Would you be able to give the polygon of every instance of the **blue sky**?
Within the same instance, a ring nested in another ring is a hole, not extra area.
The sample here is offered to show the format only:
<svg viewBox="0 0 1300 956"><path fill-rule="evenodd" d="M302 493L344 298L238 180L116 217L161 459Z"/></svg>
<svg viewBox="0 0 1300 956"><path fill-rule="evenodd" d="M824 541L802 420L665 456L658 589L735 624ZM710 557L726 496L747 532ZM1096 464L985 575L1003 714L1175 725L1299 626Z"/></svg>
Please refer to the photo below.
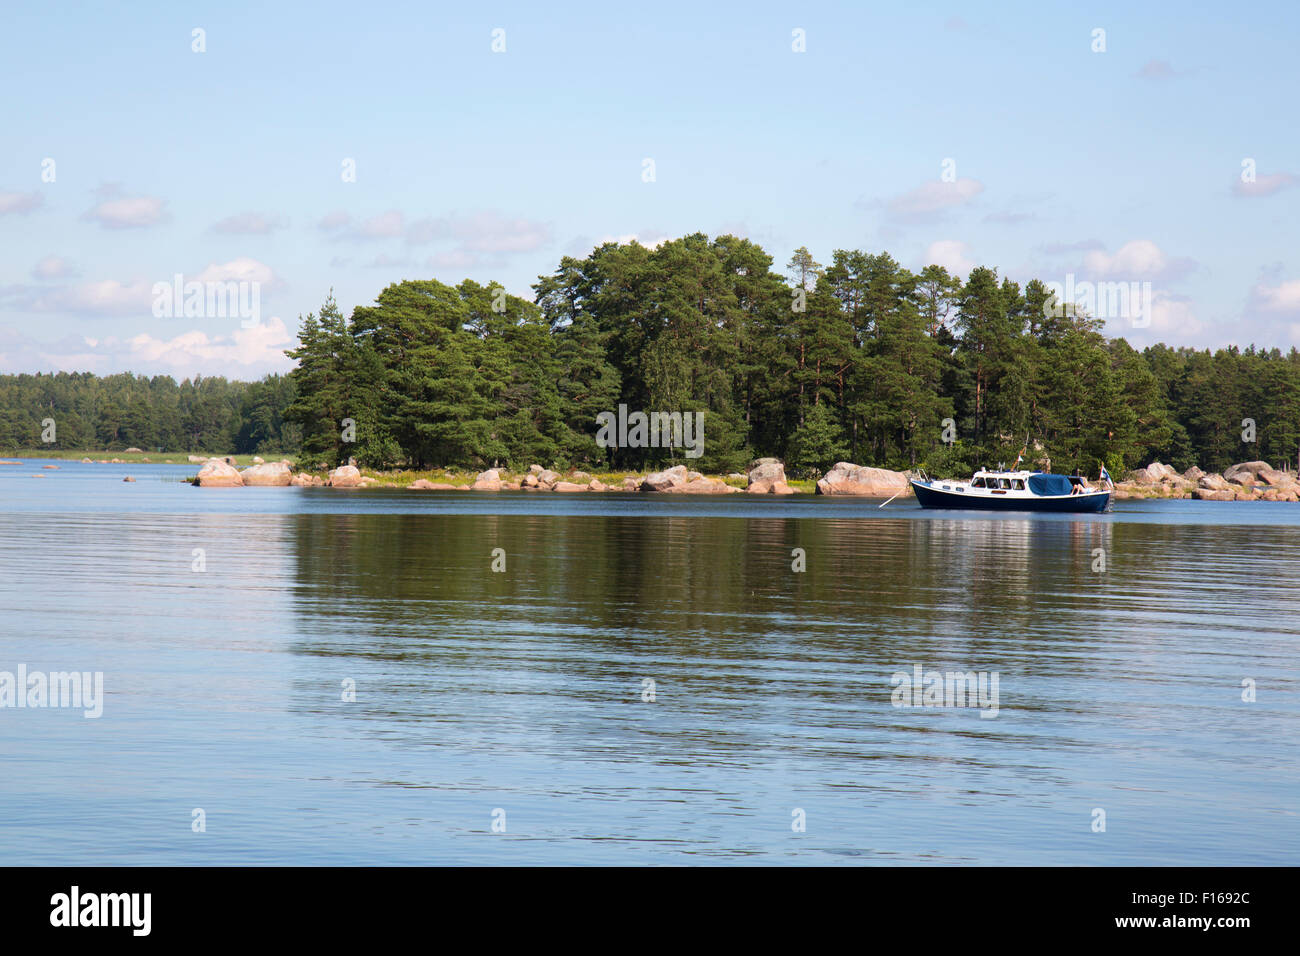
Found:
<svg viewBox="0 0 1300 956"><path fill-rule="evenodd" d="M602 239L656 241L696 231L746 234L783 266L801 244L827 263L836 247L889 252L912 269L933 261L963 272L980 263L1018 280L1151 282L1151 325L1112 315L1107 328L1137 344L1300 346L1300 135L1294 123L1300 12L1291 4L893 4L363 4L223 4L11 7L0 43L5 82L0 87L0 371L85 370L254 377L285 368L299 314L315 310L332 286L343 309L370 302L386 284L406 278L498 280L521 296L565 254L583 255ZM261 309L256 324L228 316L156 317L154 283L186 280L258 282ZM343 181L344 161L355 161L355 182ZM504 30L504 52L492 51L495 29ZM654 182L643 181L644 160L654 160Z"/></svg>

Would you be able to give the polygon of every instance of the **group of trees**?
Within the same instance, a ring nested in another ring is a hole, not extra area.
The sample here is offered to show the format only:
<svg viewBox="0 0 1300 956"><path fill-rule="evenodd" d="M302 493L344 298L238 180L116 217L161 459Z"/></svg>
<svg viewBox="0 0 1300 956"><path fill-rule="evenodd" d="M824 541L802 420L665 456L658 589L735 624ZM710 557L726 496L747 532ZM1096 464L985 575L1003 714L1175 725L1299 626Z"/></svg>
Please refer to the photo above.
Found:
<svg viewBox="0 0 1300 956"><path fill-rule="evenodd" d="M283 413L291 400L293 384L286 376L272 375L254 383L234 382L218 377L188 379L179 383L169 376L140 377L129 373L98 377L90 373L0 375L0 447L16 450L41 448L121 450L132 446L151 451L294 452L299 446L299 427L284 420Z"/></svg>
<svg viewBox="0 0 1300 956"><path fill-rule="evenodd" d="M1054 470L1122 469L1153 460L1217 470L1243 458L1293 463L1300 449L1300 353L1231 348L1213 353L1159 345L1140 351L1100 333L1102 323L1071 307L1055 308L1050 289L1036 279L1023 287L982 266L963 280L934 265L913 273L888 255L838 249L827 266L800 248L781 275L768 254L748 239L694 234L657 246L606 243L584 258L566 257L535 284L532 302L474 282L404 281L382 290L375 302L344 315L332 298L302 321L293 372L254 383L69 375L0 377L0 443L32 446L41 417L60 412L60 444L285 451L325 465L354 458L373 466L523 466L532 463L635 470L681 462L714 473L738 470L758 454L782 457L793 474L816 474L838 460L951 473L1012 460L1028 441L1030 463L1049 459ZM597 416L623 404L631 411L704 413L703 457L689 460L680 448L599 446Z"/></svg>

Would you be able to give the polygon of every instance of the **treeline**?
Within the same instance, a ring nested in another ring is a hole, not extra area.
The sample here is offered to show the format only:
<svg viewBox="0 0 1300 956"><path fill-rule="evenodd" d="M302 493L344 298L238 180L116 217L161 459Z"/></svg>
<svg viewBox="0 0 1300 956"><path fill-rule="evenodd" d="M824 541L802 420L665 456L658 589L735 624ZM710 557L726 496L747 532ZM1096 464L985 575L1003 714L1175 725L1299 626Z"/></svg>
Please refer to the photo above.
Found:
<svg viewBox="0 0 1300 956"><path fill-rule="evenodd" d="M432 280L396 283L345 319L332 300L304 319L292 374L298 395L285 417L302 425L304 453L329 464L353 455L364 463L519 467L532 462L637 469L682 461L715 473L742 468L756 454L782 457L793 474L813 474L841 459L897 468L921 465L945 473L1013 459L1029 437L1032 460L1050 459L1053 470L1121 469L1152 460L1217 469L1247 457L1292 462L1300 449L1300 354L1231 349L1213 353L1157 346L1141 352L1100 334L1101 323L1070 308L1053 310L1050 290L1036 279L1023 288L986 267L975 268L964 282L936 265L911 273L888 255L839 250L825 267L800 248L781 276L764 250L749 240L696 234L651 249L607 242L584 259L568 258L535 285L535 303L468 280L454 287ZM634 411L705 412L704 457L688 461L679 449L598 447L596 416L621 404ZM1243 441L1243 419L1254 419L1254 442Z"/></svg>
<svg viewBox="0 0 1300 956"><path fill-rule="evenodd" d="M284 419L283 413L293 399L293 384L287 376L272 375L251 384L218 377L188 379L178 383L170 376L138 376L128 373L99 377L89 373L62 373L0 375L0 446L8 449L119 450L135 446L147 451L270 452L296 453L300 446L300 428Z"/></svg>
<svg viewBox="0 0 1300 956"><path fill-rule="evenodd" d="M949 473L1013 460L1029 438L1031 463L1049 459L1053 470L1118 471L1157 459L1183 469L1195 464L1215 471L1247 458L1294 464L1300 451L1300 353L1234 349L1211 352L1160 345L1140 351L1100 333L1102 323L1071 308L1054 309L1050 290L1037 279L1021 286L982 266L963 280L934 265L913 273L886 255L838 249L826 266L800 248L781 275L761 247L743 238L694 234L654 248L606 243L583 259L568 257L535 284L532 302L468 280L454 286L431 280L400 282L345 317L332 299L302 320L293 372L254 383L119 376L61 375L0 377L0 443L34 448L46 416L57 420L59 446L300 452L306 463L467 467L547 465L640 470L679 462L710 473L741 470L753 456L777 455L794 475L816 474L838 460ZM628 411L704 412L703 457L687 459L684 449L598 446L598 413Z"/></svg>

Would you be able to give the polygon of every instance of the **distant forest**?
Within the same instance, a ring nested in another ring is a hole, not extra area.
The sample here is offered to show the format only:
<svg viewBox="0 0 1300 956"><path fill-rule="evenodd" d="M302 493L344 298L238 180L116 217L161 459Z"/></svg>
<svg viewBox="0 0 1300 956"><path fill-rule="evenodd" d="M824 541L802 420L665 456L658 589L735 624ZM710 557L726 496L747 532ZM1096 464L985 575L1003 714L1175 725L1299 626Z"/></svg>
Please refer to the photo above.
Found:
<svg viewBox="0 0 1300 956"><path fill-rule="evenodd" d="M535 302L508 295L501 286L419 280L389 285L372 304L343 315L332 298L301 320L295 370L257 382L70 373L0 376L0 448L40 448L43 418L57 422L57 447L292 454L310 463L334 464L353 457L370 466L573 466L639 470L678 462L712 473L741 470L753 456L779 456L793 475L813 475L840 460L900 469L918 465L946 474L1013 460L1028 436L1057 471L1124 469L1154 460L1218 470L1243 459L1295 464L1300 450L1300 352L1258 349L1206 351L1157 345L1140 351L1100 333L1101 322L1072 309L1052 310L1050 290L1037 279L1022 287L983 266L963 280L934 265L912 273L887 254L837 250L825 267L800 248L782 276L767 253L749 240L695 234L651 248L607 242L582 259L568 257L534 285ZM622 405L632 410L705 413L704 457L687 460L679 449L598 447L596 415Z"/></svg>

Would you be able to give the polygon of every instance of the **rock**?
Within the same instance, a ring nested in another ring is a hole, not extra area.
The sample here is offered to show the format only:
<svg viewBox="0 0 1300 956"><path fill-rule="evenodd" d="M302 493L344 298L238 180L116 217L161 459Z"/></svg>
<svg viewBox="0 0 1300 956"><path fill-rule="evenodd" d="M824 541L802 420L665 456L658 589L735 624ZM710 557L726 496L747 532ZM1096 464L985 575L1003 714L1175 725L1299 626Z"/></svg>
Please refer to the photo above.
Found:
<svg viewBox="0 0 1300 956"><path fill-rule="evenodd" d="M1218 474L1204 474L1197 482L1198 488L1206 490L1221 491L1225 491L1230 490L1230 486L1227 480Z"/></svg>
<svg viewBox="0 0 1300 956"><path fill-rule="evenodd" d="M670 491L675 487L685 485L687 481L687 469L682 464L668 469L650 474L640 483L640 491L659 492Z"/></svg>
<svg viewBox="0 0 1300 956"><path fill-rule="evenodd" d="M516 491L521 490L521 482L517 481L509 481L507 482L502 482L502 490Z"/></svg>
<svg viewBox="0 0 1300 956"><path fill-rule="evenodd" d="M189 455L187 460L191 463L201 463L210 459L202 456L193 455Z"/></svg>
<svg viewBox="0 0 1300 956"><path fill-rule="evenodd" d="M551 490L564 493L582 492L588 490L587 486L566 481L558 481L553 486Z"/></svg>
<svg viewBox="0 0 1300 956"><path fill-rule="evenodd" d="M1222 475L1229 483L1248 488L1260 483L1270 487L1290 489L1296 485L1296 476L1275 469L1266 462L1260 461L1253 461L1232 465Z"/></svg>
<svg viewBox="0 0 1300 956"><path fill-rule="evenodd" d="M1200 500L1229 501L1234 500L1235 496L1234 492L1230 490L1216 490L1199 487L1192 494L1193 497Z"/></svg>
<svg viewBox="0 0 1300 956"><path fill-rule="evenodd" d="M689 481L684 485L675 487L669 490L676 492L691 494L726 494L739 489L733 489L724 482L702 477Z"/></svg>
<svg viewBox="0 0 1300 956"><path fill-rule="evenodd" d="M131 447L124 450L127 453L142 453L142 449L135 447Z"/></svg>
<svg viewBox="0 0 1300 956"><path fill-rule="evenodd" d="M533 464L529 466L529 472L534 475L538 475L542 473L544 469L539 465Z"/></svg>
<svg viewBox="0 0 1300 956"><path fill-rule="evenodd" d="M539 486L539 482L536 473L531 472L524 476L521 481L521 487L526 490L537 489Z"/></svg>
<svg viewBox="0 0 1300 956"><path fill-rule="evenodd" d="M588 482L592 479L591 475L583 471L575 471L570 475L570 479L574 482Z"/></svg>
<svg viewBox="0 0 1300 956"><path fill-rule="evenodd" d="M322 481L318 476L314 476L303 473L292 476L289 486L300 487L309 487L321 485Z"/></svg>
<svg viewBox="0 0 1300 956"><path fill-rule="evenodd" d="M289 486L293 477L290 466L286 462L267 463L252 465L240 472L245 486L271 486L282 487Z"/></svg>
<svg viewBox="0 0 1300 956"><path fill-rule="evenodd" d="M409 490L425 490L438 491L455 490L457 486L448 483L432 482L426 479L419 479L407 486Z"/></svg>
<svg viewBox="0 0 1300 956"><path fill-rule="evenodd" d="M255 455L252 459L253 464L256 465L265 464L264 459Z"/></svg>
<svg viewBox="0 0 1300 956"><path fill-rule="evenodd" d="M134 477L127 475L129 476L124 477L123 482L135 482Z"/></svg>
<svg viewBox="0 0 1300 956"><path fill-rule="evenodd" d="M501 476L498 469L489 469L479 473L476 477L476 481L501 481Z"/></svg>
<svg viewBox="0 0 1300 956"><path fill-rule="evenodd" d="M766 493L771 490L771 486L777 482L783 483L787 481L783 465L777 458L761 458L752 462L747 477L751 493ZM756 483L764 486L762 491L753 492L753 487Z"/></svg>
<svg viewBox="0 0 1300 956"><path fill-rule="evenodd" d="M80 463L93 463L91 459L87 458L83 458Z"/></svg>
<svg viewBox="0 0 1300 956"><path fill-rule="evenodd" d="M626 492L635 492L640 490L642 480L636 477L628 476L623 479L622 486L622 490Z"/></svg>
<svg viewBox="0 0 1300 956"><path fill-rule="evenodd" d="M1129 473L1126 480L1141 485L1155 485L1167 480L1182 478L1172 467L1157 462L1154 462L1144 468L1135 470Z"/></svg>
<svg viewBox="0 0 1300 956"><path fill-rule="evenodd" d="M344 465L329 471L326 484L331 487L342 488L358 487L361 483L361 476L359 470L353 465Z"/></svg>
<svg viewBox="0 0 1300 956"><path fill-rule="evenodd" d="M816 484L816 493L826 495L855 495L887 498L901 494L911 494L908 474L902 472L857 465L846 462L839 462Z"/></svg>
<svg viewBox="0 0 1300 956"><path fill-rule="evenodd" d="M560 476L555 472L548 469L536 473L539 486L545 490L552 490L555 484L560 481Z"/></svg>
<svg viewBox="0 0 1300 956"><path fill-rule="evenodd" d="M703 480L704 476L700 473L695 471L688 471L687 478L688 483L695 481Z"/></svg>
<svg viewBox="0 0 1300 956"><path fill-rule="evenodd" d="M472 490L479 491L490 491L494 492L502 490L502 483L498 469L489 469L476 476L476 479L472 486Z"/></svg>
<svg viewBox="0 0 1300 956"><path fill-rule="evenodd" d="M48 464L43 466L44 469L49 470L59 470L61 466L50 464Z"/></svg>
<svg viewBox="0 0 1300 956"><path fill-rule="evenodd" d="M1206 473L1197 466L1192 466L1183 473L1183 478L1194 483L1198 482Z"/></svg>
<svg viewBox="0 0 1300 956"><path fill-rule="evenodd" d="M238 470L221 459L208 459L201 468L195 480L196 484L201 487L243 487L243 479Z"/></svg>
<svg viewBox="0 0 1300 956"><path fill-rule="evenodd" d="M608 490L608 487L602 482L596 478L592 478L588 485L588 490L595 492L604 492Z"/></svg>

